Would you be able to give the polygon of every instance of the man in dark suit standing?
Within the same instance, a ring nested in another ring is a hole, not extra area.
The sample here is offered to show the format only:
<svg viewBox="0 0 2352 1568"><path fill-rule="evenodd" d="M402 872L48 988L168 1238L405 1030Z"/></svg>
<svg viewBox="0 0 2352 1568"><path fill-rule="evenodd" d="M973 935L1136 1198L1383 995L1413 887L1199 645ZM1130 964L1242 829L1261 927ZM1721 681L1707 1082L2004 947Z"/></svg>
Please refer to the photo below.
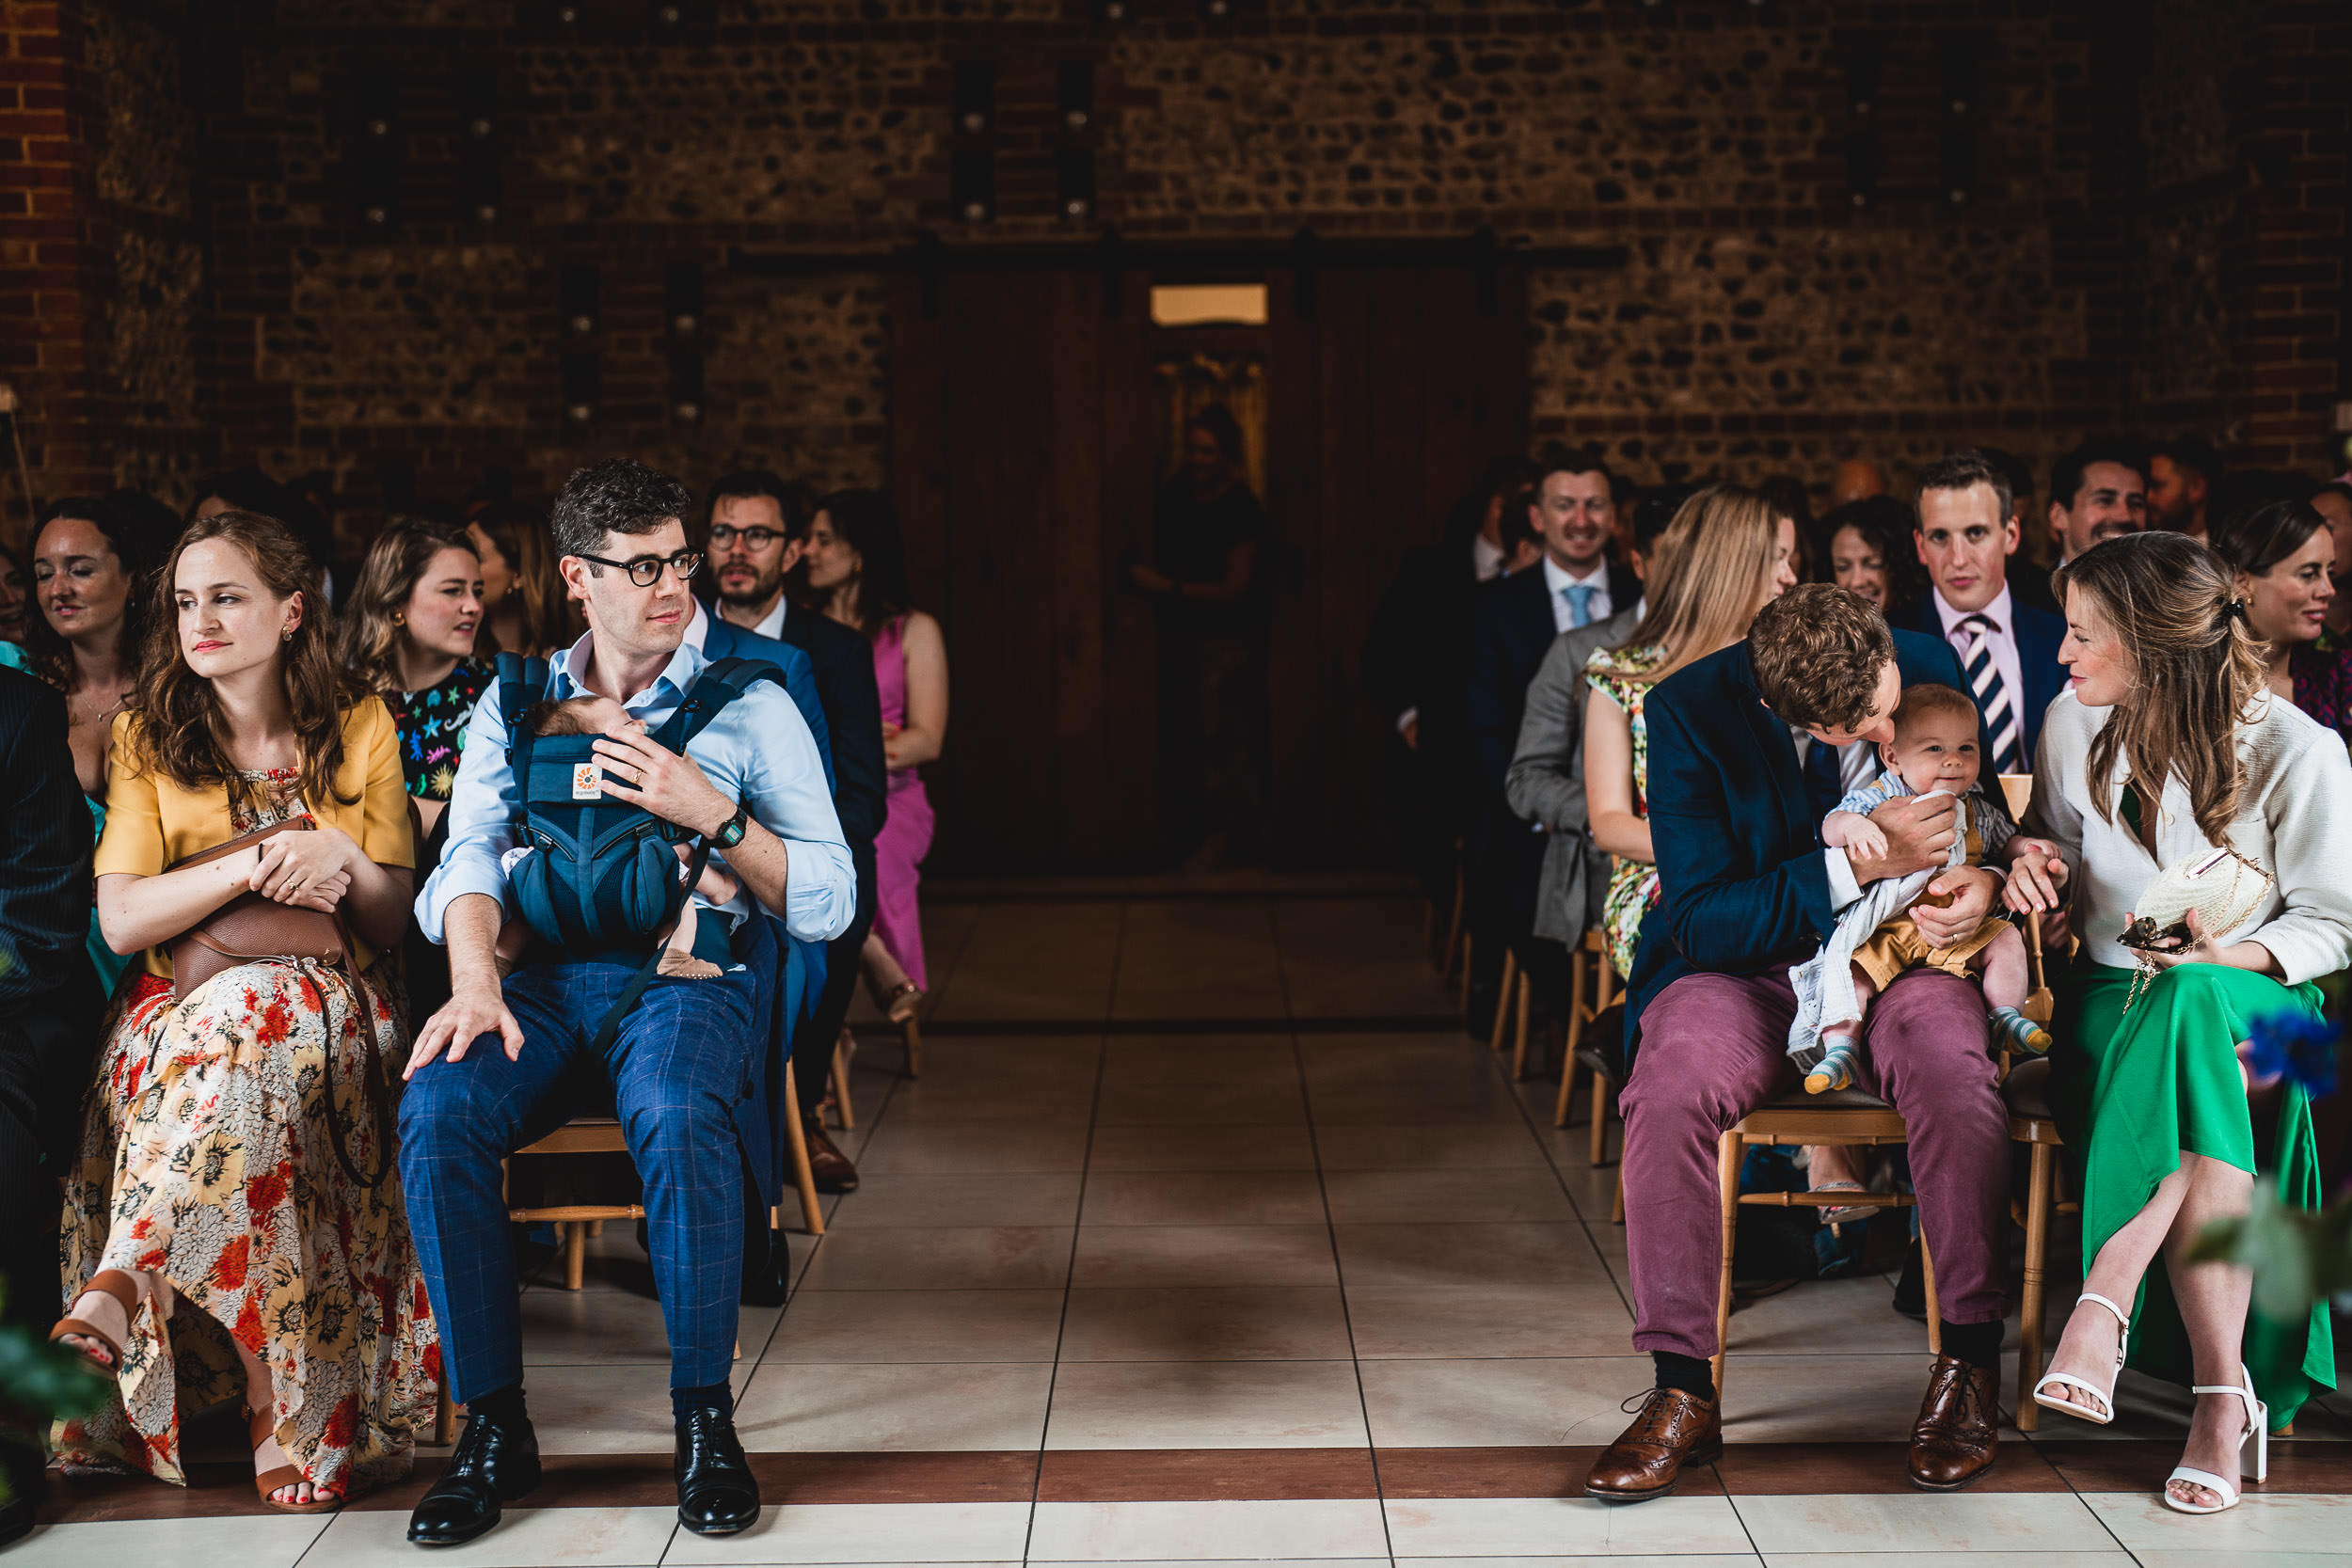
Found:
<svg viewBox="0 0 2352 1568"><path fill-rule="evenodd" d="M818 1110L825 1090L829 1054L846 1018L876 907L874 843L886 809L886 777L872 647L862 635L816 612L787 604L783 584L805 547L813 516L805 490L760 470L724 476L713 485L707 541L718 618L803 651L810 661L832 747L835 810L857 873L857 913L850 929L828 944L825 985L802 1036L811 1053L795 1074L813 1171L821 1190L849 1193L859 1184L854 1165L825 1134Z"/></svg>
<svg viewBox="0 0 2352 1568"><path fill-rule="evenodd" d="M1980 451L1965 451L1928 466L1918 477L1915 546L1932 584L1931 592L1897 614L1894 626L1935 637L1953 646L1993 743L1985 770L2006 774L2030 772L2044 714L2067 681L2058 657L2066 627L2062 617L2021 601L2008 584L2008 566L2021 543L2005 470Z"/></svg>
<svg viewBox="0 0 2352 1568"><path fill-rule="evenodd" d="M1606 555L1615 531L1612 476L1598 456L1587 451L1552 447L1540 453L1531 513L1544 549L1537 565L1486 584L1473 599L1469 635L1464 702L1470 769L1464 857L1472 885L1471 914L1481 972L1499 967L1505 943L1527 963L1546 845L1541 830L1513 814L1506 799L1506 778L1518 736L1528 689L1558 635L1606 620L1639 602L1642 587L1633 573Z"/></svg>
<svg viewBox="0 0 2352 1568"><path fill-rule="evenodd" d="M1886 741L1905 685L1961 683L1961 667L1947 643L1888 628L1877 610L1849 592L1818 583L1792 589L1759 613L1747 638L1659 683L1647 700L1648 801L1663 900L1645 922L1629 992L1630 1073L1625 1091L1624 1197L1638 1349L1652 1354L1657 1384L1633 1422L1593 1467L1585 1492L1605 1500L1634 1503L1672 1492L1683 1466L1721 1453L1721 1413L1709 1359L1720 1351L1715 1320L1722 1233L1716 1148L1732 1122L1797 1085L1787 1037L1797 1007L1787 967L1811 957L1867 883L1945 865L1956 828L1951 797L1907 798L1872 814L1888 845L1882 857L1823 847L1801 774L1800 752L1816 746ZM1910 1479L1924 1490L1955 1490L1991 1466L2000 1419L1995 1398L2005 1300L2009 1125L1986 1047L1985 1000L1971 983L1925 967L1900 975L1876 1001L1867 1022L1866 1092L1886 1099L1905 1118L1919 1211L1940 1286L1942 1345L1910 1446ZM2002 879L1994 869L1963 865L1940 872L1910 912L1931 941L1947 942L1974 928L1993 908Z"/></svg>
<svg viewBox="0 0 2352 1568"><path fill-rule="evenodd" d="M49 686L15 669L0 668L0 1275L6 1275L8 1320L40 1334L56 1310L58 1179L76 1133L75 1107L88 1082L102 1001L86 949L92 904L91 813L75 781L64 700ZM0 1545L29 1532L42 1490L43 1453L29 1433L24 1441L0 1441L0 1460L12 1496L0 1512Z"/></svg>

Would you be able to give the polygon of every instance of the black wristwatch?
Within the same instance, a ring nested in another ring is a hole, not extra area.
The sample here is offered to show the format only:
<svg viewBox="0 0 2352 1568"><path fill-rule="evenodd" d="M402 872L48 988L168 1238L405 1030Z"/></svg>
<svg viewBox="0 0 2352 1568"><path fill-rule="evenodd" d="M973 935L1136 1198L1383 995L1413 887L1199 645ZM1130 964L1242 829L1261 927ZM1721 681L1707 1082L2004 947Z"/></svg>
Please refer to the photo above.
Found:
<svg viewBox="0 0 2352 1568"><path fill-rule="evenodd" d="M721 849L731 849L739 845L744 838L749 818L747 808L739 804L734 814L712 837L713 844Z"/></svg>

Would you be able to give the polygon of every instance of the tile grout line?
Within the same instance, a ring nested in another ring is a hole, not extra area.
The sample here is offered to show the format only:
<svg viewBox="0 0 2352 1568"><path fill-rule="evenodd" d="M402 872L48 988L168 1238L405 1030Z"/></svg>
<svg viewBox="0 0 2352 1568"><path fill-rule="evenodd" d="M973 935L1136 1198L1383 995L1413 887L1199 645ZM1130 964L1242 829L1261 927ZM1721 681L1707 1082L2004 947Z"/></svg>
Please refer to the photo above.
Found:
<svg viewBox="0 0 2352 1568"><path fill-rule="evenodd" d="M1089 1101L1086 1148L1081 1164L1077 1211L1073 1216L1070 1245L1044 1412L1039 1435L1028 1513L1020 1559L1025 1565L1031 1560L1055 1400L1074 1286L1075 1259L1082 1232L1093 1148L1100 1126L1100 1109L1106 1069L1109 1020L1125 947L1127 907L1123 901L1120 906L1119 929L1114 942L1108 991L1105 996L1103 1032L1098 1036L1093 1091Z"/></svg>
<svg viewBox="0 0 2352 1568"><path fill-rule="evenodd" d="M1294 1028L1288 1037L1298 1085L1319 1198L1323 1205L1327 1243L1330 1248L1339 1303L1350 1347L1349 1362L1358 1389L1359 1413L1364 1424L1366 1455L1372 1470L1374 1497L1391 1568L1396 1568L1394 1543L1386 1511L1385 1488L1381 1477L1379 1449L1373 1440L1369 1404L1345 1283L1344 1267L1340 1253L1317 1134L1311 1086L1309 1082L1297 1031ZM1270 907L1265 911L1275 951L1277 981L1281 986L1285 1014L1292 1013L1288 971L1281 945L1279 925Z"/></svg>

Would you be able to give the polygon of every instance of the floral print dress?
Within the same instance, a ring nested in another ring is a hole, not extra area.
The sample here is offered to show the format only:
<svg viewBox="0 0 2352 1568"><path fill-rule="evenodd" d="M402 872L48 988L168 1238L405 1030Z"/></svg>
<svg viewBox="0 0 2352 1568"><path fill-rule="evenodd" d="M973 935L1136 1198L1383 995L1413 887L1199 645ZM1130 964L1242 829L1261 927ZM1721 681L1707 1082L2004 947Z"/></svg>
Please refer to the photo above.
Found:
<svg viewBox="0 0 2352 1568"><path fill-rule="evenodd" d="M1636 816L1646 818L1647 738L1643 704L1653 683L1640 677L1657 667L1664 657L1664 647L1655 645L1615 653L1605 649L1597 651L1587 665L1587 684L1615 703L1629 717L1632 742L1633 806ZM1614 857L1612 875L1603 900L1603 937L1612 964L1620 975L1629 977L1644 916L1660 902L1660 879L1655 864Z"/></svg>
<svg viewBox="0 0 2352 1568"><path fill-rule="evenodd" d="M384 700L393 718L400 737L402 765L407 792L414 799L448 801L452 795L467 727L483 694L495 680L495 667L489 658L470 657L460 661L453 672L435 686L417 691L386 693Z"/></svg>
<svg viewBox="0 0 2352 1568"><path fill-rule="evenodd" d="M68 1303L103 1269L160 1271L170 1282L167 1304L151 1296L134 1316L117 1375L118 1396L95 1414L61 1424L55 1446L67 1468L130 1469L185 1485L180 1418L223 1400L243 1402L246 1380L230 1336L267 1364L275 1386L278 1442L309 1481L346 1497L409 1473L416 1424L429 1419L439 1372L439 1348L394 1173L373 1191L352 1182L335 1158L325 1123L325 1054L334 1051L338 1115L353 1164L370 1173L388 1158L360 1089L364 1061L358 991L337 968L311 960L265 959L224 970L175 1006L170 981L138 969L120 998L86 1105L80 1157L67 1174L62 1277ZM396 963L377 961L367 974L376 1035L393 1092L408 1039ZM245 775L248 805L232 805L233 830L243 834L294 815L294 771Z"/></svg>

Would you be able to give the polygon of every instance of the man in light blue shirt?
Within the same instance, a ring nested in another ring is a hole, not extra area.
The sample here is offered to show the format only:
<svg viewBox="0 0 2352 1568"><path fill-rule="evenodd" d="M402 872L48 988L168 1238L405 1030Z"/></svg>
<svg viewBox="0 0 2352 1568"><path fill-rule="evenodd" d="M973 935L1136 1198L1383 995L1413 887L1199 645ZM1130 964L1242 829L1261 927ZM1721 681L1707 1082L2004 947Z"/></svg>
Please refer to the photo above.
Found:
<svg viewBox="0 0 2352 1568"><path fill-rule="evenodd" d="M439 1330L452 1399L469 1405L469 1421L447 1467L413 1513L408 1539L425 1545L453 1544L485 1533L539 1479L536 1443L524 1408L516 1290L503 1196L503 1158L559 1127L575 1109L564 1091L585 1070L606 1078L644 1192L649 1247L671 1346L680 1522L699 1534L734 1534L757 1520L759 1494L733 1428L730 1386L747 1199L742 1119L758 1112L753 1090L771 1040L754 1002L759 980L739 963L707 980L656 975L597 1061L587 1061L599 1024L638 972L639 957L562 955L498 977L493 946L512 904L503 860L516 846L520 793L507 755L508 716L494 687L473 716L448 814L448 848L417 901L421 929L450 950L452 999L418 1031L402 1107L401 1173L411 1224ZM678 482L626 458L575 471L557 500L552 522L563 577L585 610L589 633L551 660L547 697L607 696L646 725L596 740L601 790L711 842L740 888L699 915L738 934L764 909L798 938L821 942L847 929L855 911L855 878L814 736L786 689L771 680L751 685L675 753L649 736L686 700L708 661L684 640L695 609L686 583L700 564L682 526L691 498Z"/></svg>

